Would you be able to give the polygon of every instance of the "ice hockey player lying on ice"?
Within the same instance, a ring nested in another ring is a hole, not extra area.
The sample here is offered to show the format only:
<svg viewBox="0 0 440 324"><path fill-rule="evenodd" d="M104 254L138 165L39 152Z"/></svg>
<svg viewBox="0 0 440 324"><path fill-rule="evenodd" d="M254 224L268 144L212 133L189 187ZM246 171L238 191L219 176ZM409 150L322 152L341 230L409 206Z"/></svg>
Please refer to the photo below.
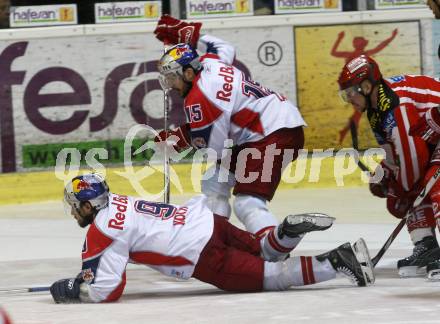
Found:
<svg viewBox="0 0 440 324"><path fill-rule="evenodd" d="M374 276L368 251L362 238L352 247L349 243L317 256L296 256L278 262L279 254L274 255L268 241L273 241L288 254L298 244L305 233L330 228L334 218L321 214L288 215L282 223L261 239L230 224L226 218L213 214L207 206L205 196L199 195L180 206L147 201L137 198L111 193L105 180L95 173L74 177L65 187L64 198L71 213L81 227L89 226L82 252L82 271L74 278L59 280L51 286L50 291L56 303L83 302L103 302L116 301L122 294L126 281L125 269L128 263L144 264L166 275L183 279L195 278L227 291L242 292L254 292L266 290L284 290L292 286L301 286L333 279L338 272L345 275L359 286L365 286L374 282Z"/></svg>

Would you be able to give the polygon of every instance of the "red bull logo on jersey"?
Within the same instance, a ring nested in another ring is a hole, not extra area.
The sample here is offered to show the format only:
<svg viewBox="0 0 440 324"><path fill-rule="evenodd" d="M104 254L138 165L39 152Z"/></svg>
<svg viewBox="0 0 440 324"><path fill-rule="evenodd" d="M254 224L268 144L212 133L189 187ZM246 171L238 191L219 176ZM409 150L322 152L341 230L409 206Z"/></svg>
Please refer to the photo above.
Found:
<svg viewBox="0 0 440 324"><path fill-rule="evenodd" d="M74 193L78 193L82 191L82 190L91 189L92 189L90 184L85 181L86 180L80 179L75 179L72 183L73 191Z"/></svg>
<svg viewBox="0 0 440 324"><path fill-rule="evenodd" d="M126 216L125 214L127 210L128 199L127 196L121 195L115 195L112 200L111 204L116 210L114 216L110 219L108 223L108 227L111 228L119 230L123 230Z"/></svg>
<svg viewBox="0 0 440 324"><path fill-rule="evenodd" d="M220 67L220 70L218 75L223 78L224 82L221 90L217 91L216 96L216 98L227 102L230 102L230 98L232 94L234 78L233 75L234 75L234 71L232 66L226 66L224 67Z"/></svg>

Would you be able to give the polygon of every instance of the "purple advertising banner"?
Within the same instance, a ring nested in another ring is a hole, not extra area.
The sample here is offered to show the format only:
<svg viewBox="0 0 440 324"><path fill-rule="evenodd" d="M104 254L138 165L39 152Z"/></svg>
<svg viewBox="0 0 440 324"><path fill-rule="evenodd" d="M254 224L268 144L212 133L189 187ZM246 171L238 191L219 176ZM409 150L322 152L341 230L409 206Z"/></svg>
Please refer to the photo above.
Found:
<svg viewBox="0 0 440 324"><path fill-rule="evenodd" d="M23 147L35 147L39 145L117 140L124 139L130 127L137 124L146 124L157 129L163 129L163 93L157 78L157 61L163 53L162 45L150 33L138 34L88 35L71 37L37 38L26 40L0 40L0 86L3 90L0 94L0 159L2 172L13 172L23 170ZM258 80L283 92L294 93L293 53L281 53L282 48L292 48L292 37L284 39L279 35L292 34L291 28L287 27L261 29L252 43L246 42L246 33L250 32L245 28L233 34L228 30L212 31L215 35L228 40L236 46L239 54L235 64L248 74L251 65ZM185 120L182 108L182 100L177 94L171 94L170 127L181 125ZM282 85L278 84L279 76L284 81Z"/></svg>

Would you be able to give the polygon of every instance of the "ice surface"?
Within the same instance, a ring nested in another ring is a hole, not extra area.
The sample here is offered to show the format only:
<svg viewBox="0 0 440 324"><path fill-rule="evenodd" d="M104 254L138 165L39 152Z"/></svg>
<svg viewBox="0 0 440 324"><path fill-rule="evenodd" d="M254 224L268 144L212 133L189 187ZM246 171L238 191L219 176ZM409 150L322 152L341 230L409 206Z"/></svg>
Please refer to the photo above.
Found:
<svg viewBox="0 0 440 324"><path fill-rule="evenodd" d="M146 267L130 265L127 271L127 286L121 301L111 304L81 304L55 305L48 293L24 293L6 294L0 291L0 304L9 312L15 323L216 323L394 323L398 324L415 323L440 323L438 313L440 306L440 283L427 282L425 278L399 279L395 269L396 260L407 255L412 248L407 232L404 228L401 233L378 265L376 273L376 285L359 289L343 278L306 287L294 288L284 292L270 292L247 294L236 294L226 293L196 280L181 281L163 276ZM79 228L73 220L61 215L63 210L60 202L14 206L2 206L0 213L0 289L49 285L56 280L77 275L80 268L80 255L85 231ZM346 189L316 189L280 191L269 207L281 219L285 214L315 211L324 212L338 218L332 229L307 235L294 252L295 255L313 255L323 252L347 241L354 241L361 236L365 238L373 256L382 245L399 221L385 212L384 201L371 197L366 188ZM173 197L174 201L183 201L186 197Z"/></svg>

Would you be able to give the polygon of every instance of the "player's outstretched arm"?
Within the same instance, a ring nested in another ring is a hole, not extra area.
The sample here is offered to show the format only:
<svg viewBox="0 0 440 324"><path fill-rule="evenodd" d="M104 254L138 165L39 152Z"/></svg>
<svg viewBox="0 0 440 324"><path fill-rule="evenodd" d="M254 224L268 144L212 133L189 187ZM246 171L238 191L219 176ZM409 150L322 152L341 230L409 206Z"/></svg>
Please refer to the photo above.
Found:
<svg viewBox="0 0 440 324"><path fill-rule="evenodd" d="M217 55L221 61L231 66L235 58L235 49L233 45L228 42L216 37L209 35L202 35L199 40L198 45L198 49L206 53L209 53Z"/></svg>
<svg viewBox="0 0 440 324"><path fill-rule="evenodd" d="M158 39L166 45L173 45L181 43L185 43L190 45L194 48L197 48L197 43L199 39L202 23L198 23L186 22L168 15L163 15L159 20L154 33Z"/></svg>
<svg viewBox="0 0 440 324"><path fill-rule="evenodd" d="M235 57L235 48L229 43L216 37L208 35L201 35L200 31L203 23L198 22L187 22L173 17L169 15L163 15L159 20L154 33L158 39L166 45L172 45L180 43L185 43L190 45L194 48L206 53L214 54L218 56L220 60L227 64L232 64Z"/></svg>

